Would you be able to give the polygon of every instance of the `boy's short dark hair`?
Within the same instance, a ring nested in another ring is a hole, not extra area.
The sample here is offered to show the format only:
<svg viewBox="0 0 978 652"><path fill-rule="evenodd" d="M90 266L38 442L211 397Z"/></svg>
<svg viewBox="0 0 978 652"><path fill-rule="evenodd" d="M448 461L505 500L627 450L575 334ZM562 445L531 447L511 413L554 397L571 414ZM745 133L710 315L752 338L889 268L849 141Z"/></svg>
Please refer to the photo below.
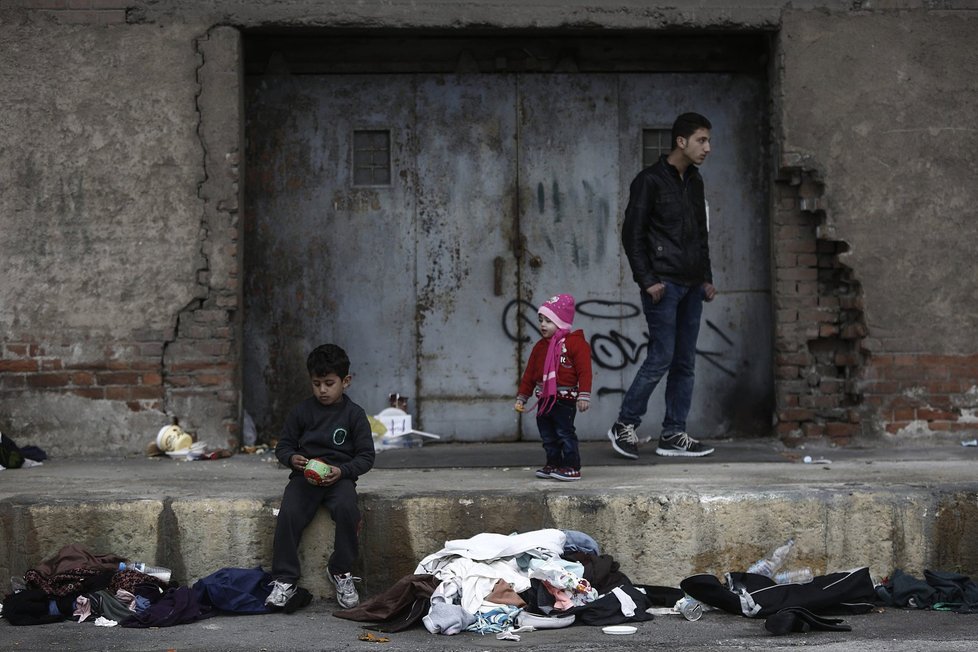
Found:
<svg viewBox="0 0 978 652"><path fill-rule="evenodd" d="M679 137L688 138L699 129L713 129L710 121L704 116L700 114L692 112L688 112L677 117L672 127L671 134L672 150L677 147L677 140Z"/></svg>
<svg viewBox="0 0 978 652"><path fill-rule="evenodd" d="M344 349L334 344L324 344L315 348L309 355L307 359L307 369L310 377L316 376L321 377L334 373L342 379L349 375L350 361Z"/></svg>

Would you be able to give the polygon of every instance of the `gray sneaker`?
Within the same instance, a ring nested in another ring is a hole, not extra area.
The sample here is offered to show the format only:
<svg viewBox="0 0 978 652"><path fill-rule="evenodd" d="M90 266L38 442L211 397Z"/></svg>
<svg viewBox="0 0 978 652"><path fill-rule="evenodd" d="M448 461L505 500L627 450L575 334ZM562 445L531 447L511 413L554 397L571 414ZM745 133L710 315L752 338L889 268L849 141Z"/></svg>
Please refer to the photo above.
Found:
<svg viewBox="0 0 978 652"><path fill-rule="evenodd" d="M296 587L292 584L274 580L270 585L273 587L271 593L265 601L265 605L281 608L285 606L289 599L295 595L296 591Z"/></svg>
<svg viewBox="0 0 978 652"><path fill-rule="evenodd" d="M621 422L616 422L609 430L607 434L615 451L626 458L634 459L638 459L638 439L635 432L635 426L632 424L625 424Z"/></svg>
<svg viewBox="0 0 978 652"><path fill-rule="evenodd" d="M698 441L690 437L684 432L679 432L666 436L661 436L655 452L658 455L665 456L700 457L708 455L714 452L714 448L705 446Z"/></svg>
<svg viewBox="0 0 978 652"><path fill-rule="evenodd" d="M335 587L336 599L341 608L348 609L359 605L359 595L354 582L361 581L361 578L352 576L352 573L339 574L335 575L329 572L328 576Z"/></svg>

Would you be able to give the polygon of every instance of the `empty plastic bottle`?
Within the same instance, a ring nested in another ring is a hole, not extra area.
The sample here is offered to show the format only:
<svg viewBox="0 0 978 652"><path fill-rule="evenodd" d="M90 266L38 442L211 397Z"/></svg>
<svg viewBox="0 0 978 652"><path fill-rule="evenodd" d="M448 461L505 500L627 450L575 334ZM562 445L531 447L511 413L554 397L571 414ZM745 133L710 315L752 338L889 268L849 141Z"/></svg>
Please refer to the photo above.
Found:
<svg viewBox="0 0 978 652"><path fill-rule="evenodd" d="M748 568L747 572L772 577L783 564L791 550L795 542L793 538L789 538L786 543L773 550L768 556L757 561Z"/></svg>
<svg viewBox="0 0 978 652"><path fill-rule="evenodd" d="M702 617L703 611L703 607L700 602L688 596L685 596L675 604L675 609L689 621L695 621Z"/></svg>
<svg viewBox="0 0 978 652"><path fill-rule="evenodd" d="M773 579L779 584L798 583L805 583L811 581L814 576L812 569L808 567L801 568L777 572Z"/></svg>
<svg viewBox="0 0 978 652"><path fill-rule="evenodd" d="M134 570L156 577L165 582L169 582L171 577L172 571L164 567L153 566L140 562L120 562L119 566L119 570Z"/></svg>

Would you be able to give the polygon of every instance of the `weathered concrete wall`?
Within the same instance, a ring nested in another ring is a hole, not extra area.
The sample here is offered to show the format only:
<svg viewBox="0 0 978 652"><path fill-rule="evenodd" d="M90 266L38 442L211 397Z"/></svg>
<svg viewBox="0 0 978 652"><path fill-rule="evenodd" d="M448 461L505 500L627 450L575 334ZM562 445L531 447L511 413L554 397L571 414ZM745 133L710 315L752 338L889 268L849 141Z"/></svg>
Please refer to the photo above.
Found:
<svg viewBox="0 0 978 652"><path fill-rule="evenodd" d="M781 344L779 411L782 434L824 428L846 438L857 432L888 436L893 443L971 437L978 426L978 358L971 307L978 298L978 270L972 262L971 244L978 236L978 134L973 122L978 90L972 79L978 52L966 45L978 35L978 17L972 13L913 11L888 14L842 14L790 11L785 13L778 43L780 168L796 178L797 196L776 198L798 220L774 220L781 232L775 258L784 261L793 251L812 256L808 265L776 265ZM835 411L836 426L820 425L820 412ZM807 232L811 249L788 249L785 244L803 244ZM784 324L791 314L799 323ZM796 302L807 293L812 300Z"/></svg>
<svg viewBox="0 0 978 652"><path fill-rule="evenodd" d="M711 464L691 473L681 465L659 466L651 477L647 467L590 467L588 481L553 492L527 482L528 469L373 470L358 483L364 520L358 569L368 591L377 592L415 569L417 562L449 541L485 532L511 533L550 527L579 530L592 535L635 582L672 585L689 575L743 569L791 535L797 539L791 565L812 567L817 573L866 566L879 578L898 568L920 575L925 568L956 570L973 576L978 562L978 544L965 533L978 504L978 487L969 461L890 462L877 459L871 466L859 460L826 466L792 464ZM20 483L0 490L0 578L21 574L68 543L78 543L96 551L155 561L173 569L175 580L190 582L224 567L271 567L275 514L288 471L248 455L226 461L174 463L170 460L134 460L125 469L140 481L125 489L101 485L97 479L115 471L112 461L71 465L61 477L55 463L20 472ZM323 571L333 546L333 523L322 509L303 537L300 555L304 570L302 584L318 595L333 595ZM56 476L62 485L48 488Z"/></svg>
<svg viewBox="0 0 978 652"><path fill-rule="evenodd" d="M70 27L35 20L0 24L0 184L5 190L0 196L0 258L4 265L0 294L0 331L4 347L0 401L0 426L10 436L57 453L142 448L163 413L160 359L165 339L175 330L177 312L192 300L199 257L200 204L196 190L203 178L201 146L196 136L195 75L198 60L189 27Z"/></svg>
<svg viewBox="0 0 978 652"><path fill-rule="evenodd" d="M141 451L159 427L174 418L212 444L223 445L237 421L235 310L238 303L236 152L240 142L240 40L236 29L205 31L192 26L61 25L24 13L5 13L0 28L0 167L0 257L4 267L0 293L0 428L20 444L34 443L52 454ZM201 111L212 111L214 119L203 126Z"/></svg>
<svg viewBox="0 0 978 652"><path fill-rule="evenodd" d="M961 308L978 303L978 268L973 263L973 243L978 235L978 129L974 123L978 92L972 71L978 66L978 50L964 45L978 36L978 15L935 15L925 12L890 15L833 16L809 12L787 12L783 22L782 155L785 165L809 164L818 171L825 190L826 228L851 246L843 260L856 271L864 288L866 320L879 349L892 353L928 351L935 354L973 353L976 349L973 314Z"/></svg>
<svg viewBox="0 0 978 652"><path fill-rule="evenodd" d="M212 444L234 443L238 426L240 377L239 199L241 28L297 27L509 30L519 28L606 30L778 30L774 114L780 169L806 181L787 188L806 197L777 197L807 225L787 225L807 249L777 269L792 270L775 289L810 292L801 305L779 306L779 346L778 391L779 433L787 437L892 433L896 440L972 435L978 421L978 366L968 309L978 293L969 245L975 234L975 132L969 121L975 100L973 41L978 23L971 0L863 2L702 1L694 6L651 6L645 2L347 2L192 0L85 3L19 0L0 4L0 255L0 428L19 442L36 444L55 454L87 454L109 449L136 453L171 416ZM839 297L820 291L820 269L842 268L858 296ZM834 348L846 325L852 337Z"/></svg>

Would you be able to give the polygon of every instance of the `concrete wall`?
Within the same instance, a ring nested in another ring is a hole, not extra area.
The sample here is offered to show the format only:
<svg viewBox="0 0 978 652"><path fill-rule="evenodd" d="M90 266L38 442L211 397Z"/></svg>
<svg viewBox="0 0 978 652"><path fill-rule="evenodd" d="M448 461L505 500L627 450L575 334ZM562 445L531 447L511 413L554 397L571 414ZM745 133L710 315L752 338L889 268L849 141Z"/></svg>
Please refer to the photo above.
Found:
<svg viewBox="0 0 978 652"><path fill-rule="evenodd" d="M778 38L780 129L775 136L781 151L779 167L796 180L797 202L783 194L779 198L799 219L775 221L781 247L776 248L779 314L781 335L799 347L781 346L789 356L802 350L808 358L782 360L779 404L783 433L818 422L819 408L838 408L836 431L844 438L857 432L882 436L892 443L955 440L975 432L978 401L978 358L971 307L978 298L978 269L973 264L970 244L978 234L976 188L978 131L974 127L974 109L978 95L972 72L978 59L975 49L963 45L978 34L978 14L919 11L841 15L786 11ZM795 302L805 289L789 273L793 229L814 234L817 275L806 277L818 284L816 301ZM794 307L799 308L797 330L785 322ZM837 385L827 392L818 386L830 376ZM840 402L821 401L834 391L844 396Z"/></svg>
<svg viewBox="0 0 978 652"><path fill-rule="evenodd" d="M55 455L139 452L171 417L213 444L224 445L237 424L235 309L237 305L237 149L241 140L239 38L237 30L207 30L199 26L67 25L22 12L10 12L0 26L0 143L0 229L0 255L4 268L0 291L0 429L20 444L32 443ZM215 119L204 125L201 115L209 110Z"/></svg>
<svg viewBox="0 0 978 652"><path fill-rule="evenodd" d="M237 441L240 382L239 245L240 27L425 28L503 30L513 28L766 30L774 34L773 111L780 183L772 204L786 216L774 235L779 435L793 441L829 436L842 443L857 435L892 436L893 442L950 439L975 432L978 398L978 355L969 331L977 284L967 245L975 236L975 132L967 118L975 101L973 37L978 33L974 2L760 2L746 8L719 0L663 9L644 2L361 2L86 2L11 0L0 4L0 256L0 429L22 444L36 444L54 454L137 453L171 417L214 446Z"/></svg>

